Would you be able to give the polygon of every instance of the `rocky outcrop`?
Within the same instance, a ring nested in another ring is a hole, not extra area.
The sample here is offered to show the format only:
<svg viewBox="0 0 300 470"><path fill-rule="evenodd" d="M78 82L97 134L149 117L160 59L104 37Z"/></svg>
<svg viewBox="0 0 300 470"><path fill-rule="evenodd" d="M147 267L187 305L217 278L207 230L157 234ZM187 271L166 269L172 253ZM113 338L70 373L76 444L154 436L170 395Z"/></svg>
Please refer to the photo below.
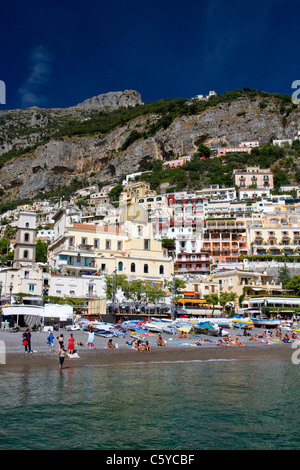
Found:
<svg viewBox="0 0 300 470"><path fill-rule="evenodd" d="M106 108L112 110L116 109L123 106L127 107L130 106L134 106L138 104L142 104L141 95L137 91L131 90L126 90L122 92L111 92L104 94L99 95L88 99L83 102L76 105L75 108Z"/></svg>
<svg viewBox="0 0 300 470"><path fill-rule="evenodd" d="M143 133L147 131L149 124L159 119L159 115L144 116L118 127L103 137L98 135L90 137L73 137L61 139L50 139L48 143L38 146L36 150L5 163L0 171L0 184L10 197L32 197L39 193L68 184L75 176L89 181L91 174L96 181L118 180L125 174L137 171L141 161L166 160L185 155L193 155L201 142L210 147L220 146L226 144L236 146L243 141L258 140L262 143L270 142L274 138L282 139L294 137L300 127L300 116L299 109L294 109L284 119L270 99L267 106L262 109L258 100L250 100L246 98L229 103L223 103L208 108L199 114L182 116L175 119L168 128L159 130L154 136L143 138ZM133 92L133 101L126 101L126 91L121 94L108 94L99 100L104 106L124 105L124 103L139 101L138 93ZM123 151L121 147L134 129L142 136ZM98 102L91 98L90 104Z"/></svg>

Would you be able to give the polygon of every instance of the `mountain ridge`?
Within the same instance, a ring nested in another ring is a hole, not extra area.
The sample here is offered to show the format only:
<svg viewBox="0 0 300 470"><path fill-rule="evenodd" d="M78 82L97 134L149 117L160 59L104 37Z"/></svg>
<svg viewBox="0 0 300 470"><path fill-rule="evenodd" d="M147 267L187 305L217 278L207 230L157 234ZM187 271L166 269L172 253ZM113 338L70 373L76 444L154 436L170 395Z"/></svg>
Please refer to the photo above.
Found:
<svg viewBox="0 0 300 470"><path fill-rule="evenodd" d="M236 146L242 141L259 140L263 145L276 138L283 139L294 137L300 127L300 109L291 102L291 98L285 95L269 94L255 90L236 90L211 98L207 102L185 99L168 99L150 103L142 103L140 94L131 89L123 92L111 92L91 98L70 108L52 109L29 108L25 110L1 111L0 154L0 183L2 190L2 201L21 198L35 197L61 186L69 185L74 178L81 179L90 183L96 180L101 183L107 180L119 181L124 174L137 171L142 163L158 161L162 162L182 155L195 154L200 143L210 147L228 145Z"/></svg>

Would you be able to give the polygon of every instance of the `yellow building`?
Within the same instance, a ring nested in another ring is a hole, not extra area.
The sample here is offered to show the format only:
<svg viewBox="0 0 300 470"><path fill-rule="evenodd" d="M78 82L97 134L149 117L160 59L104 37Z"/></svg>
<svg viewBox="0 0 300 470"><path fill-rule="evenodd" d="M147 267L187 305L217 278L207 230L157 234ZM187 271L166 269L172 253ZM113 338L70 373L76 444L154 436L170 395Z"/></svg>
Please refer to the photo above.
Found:
<svg viewBox="0 0 300 470"><path fill-rule="evenodd" d="M212 281L219 283L219 292L232 292L237 294L237 298L236 305L238 305L238 300L240 296L244 295L246 300L255 295L283 295L285 292L281 285L277 284L273 278L273 277L259 272L245 271L236 269L238 270L218 272L214 273L212 277Z"/></svg>
<svg viewBox="0 0 300 470"><path fill-rule="evenodd" d="M138 182L131 182L124 186L123 190L120 195L120 200L119 198L120 205L127 204L134 204L138 202L138 199L156 195L156 191L151 190L149 183L137 181Z"/></svg>
<svg viewBox="0 0 300 470"><path fill-rule="evenodd" d="M257 255L280 255L282 254L288 256L298 255L300 251L300 205L289 205L283 204L281 205L274 205L274 209L272 213L265 214L262 220L256 220L253 226L248 229L249 233L249 240L252 250L252 254Z"/></svg>
<svg viewBox="0 0 300 470"><path fill-rule="evenodd" d="M68 219L66 211L60 210L55 216L54 230L55 234L55 240L49 247L49 261L52 269L69 274L106 274L110 275L115 271L119 274L124 274L131 279L141 279L145 282L158 284L162 286L165 280L169 280L173 272L173 262L160 241L153 240L152 232L152 226L147 222L124 220L124 228L117 226L101 226L89 224L71 223Z"/></svg>

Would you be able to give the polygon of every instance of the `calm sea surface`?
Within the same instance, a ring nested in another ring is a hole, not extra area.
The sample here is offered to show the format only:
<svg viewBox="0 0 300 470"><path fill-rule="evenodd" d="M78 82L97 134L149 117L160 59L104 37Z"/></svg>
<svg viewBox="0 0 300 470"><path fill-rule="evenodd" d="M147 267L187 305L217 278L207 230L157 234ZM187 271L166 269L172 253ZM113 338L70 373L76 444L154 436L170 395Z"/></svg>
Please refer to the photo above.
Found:
<svg viewBox="0 0 300 470"><path fill-rule="evenodd" d="M245 450L262 449L267 450L300 449L300 400L300 366L287 361L234 361L194 361L190 362L139 364L119 366L101 366L80 368L66 367L59 375L58 370L36 371L28 374L0 371L0 449L58 450L63 449L94 450Z"/></svg>

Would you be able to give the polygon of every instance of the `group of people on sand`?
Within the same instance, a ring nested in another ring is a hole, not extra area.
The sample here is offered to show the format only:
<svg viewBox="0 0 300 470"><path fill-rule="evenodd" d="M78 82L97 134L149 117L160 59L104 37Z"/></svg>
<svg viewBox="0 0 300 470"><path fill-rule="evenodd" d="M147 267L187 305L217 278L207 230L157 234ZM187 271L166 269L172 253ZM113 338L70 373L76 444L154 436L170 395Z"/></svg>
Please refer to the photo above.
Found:
<svg viewBox="0 0 300 470"><path fill-rule="evenodd" d="M149 353L151 352L151 348L149 342L149 341L142 342L140 339L136 339L133 344L133 349L135 349L139 351L140 352L145 351Z"/></svg>
<svg viewBox="0 0 300 470"><path fill-rule="evenodd" d="M274 339L285 342L290 342L293 340L298 339L298 337L296 333L292 330L289 335L287 331L284 335L280 327L276 328L276 332L274 333L271 331L266 330L261 334L250 336L248 339L252 341L263 341L263 339Z"/></svg>
<svg viewBox="0 0 300 470"><path fill-rule="evenodd" d="M224 336L223 339L219 339L217 343L218 346L244 346L244 344L239 340L238 336L235 336L231 337L228 335L229 336Z"/></svg>

